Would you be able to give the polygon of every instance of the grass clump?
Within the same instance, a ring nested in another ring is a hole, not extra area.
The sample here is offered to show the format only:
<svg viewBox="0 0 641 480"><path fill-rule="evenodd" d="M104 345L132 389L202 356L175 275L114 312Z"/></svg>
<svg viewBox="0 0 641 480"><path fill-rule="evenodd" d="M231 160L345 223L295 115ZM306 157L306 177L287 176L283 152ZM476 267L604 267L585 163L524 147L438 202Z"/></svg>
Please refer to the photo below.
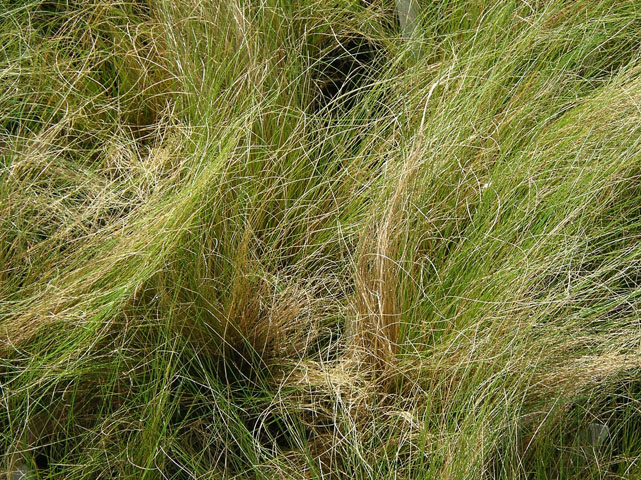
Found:
<svg viewBox="0 0 641 480"><path fill-rule="evenodd" d="M641 202L641 8L636 1L416 2L411 36L400 28L394 2L89 0L5 2L0 19L0 457L9 479L22 469L32 478L371 478L635 478L641 476L640 356Z"/></svg>

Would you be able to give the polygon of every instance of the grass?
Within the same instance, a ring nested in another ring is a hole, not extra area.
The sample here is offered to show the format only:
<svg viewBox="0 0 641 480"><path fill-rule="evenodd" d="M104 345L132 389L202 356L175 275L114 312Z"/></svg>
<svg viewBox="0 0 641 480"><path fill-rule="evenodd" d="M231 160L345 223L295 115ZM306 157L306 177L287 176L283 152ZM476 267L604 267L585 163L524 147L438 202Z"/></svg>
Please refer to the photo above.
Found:
<svg viewBox="0 0 641 480"><path fill-rule="evenodd" d="M393 1L331 1L3 0L0 16L0 454L8 479L22 468L30 478L232 479L641 478L641 243L641 6L634 0L461 1L417 2L420 17L411 35L401 33Z"/></svg>

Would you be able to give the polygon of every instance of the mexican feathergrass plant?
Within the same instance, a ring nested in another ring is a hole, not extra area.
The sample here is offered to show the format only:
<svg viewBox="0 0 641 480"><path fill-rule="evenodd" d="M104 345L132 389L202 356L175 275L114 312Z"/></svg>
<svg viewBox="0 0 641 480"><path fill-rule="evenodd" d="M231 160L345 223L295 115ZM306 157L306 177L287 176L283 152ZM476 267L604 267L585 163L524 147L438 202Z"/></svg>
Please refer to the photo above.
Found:
<svg viewBox="0 0 641 480"><path fill-rule="evenodd" d="M460 1L416 2L413 35L403 35L393 1L3 0L0 20L0 454L6 477L171 479L206 478L296 479L641 478L641 242L641 5L635 0Z"/></svg>

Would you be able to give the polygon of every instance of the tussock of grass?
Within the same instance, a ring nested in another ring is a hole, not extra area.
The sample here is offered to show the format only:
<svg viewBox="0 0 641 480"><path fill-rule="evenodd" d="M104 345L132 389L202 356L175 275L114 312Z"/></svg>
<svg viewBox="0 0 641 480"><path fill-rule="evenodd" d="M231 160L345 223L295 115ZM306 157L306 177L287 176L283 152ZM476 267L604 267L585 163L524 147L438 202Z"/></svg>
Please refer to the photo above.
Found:
<svg viewBox="0 0 641 480"><path fill-rule="evenodd" d="M280 2L8 0L0 13L0 451L6 473L28 468L34 478L634 478L641 475L640 357L641 177L641 8L636 1L417 2L416 29L403 35L393 1Z"/></svg>

